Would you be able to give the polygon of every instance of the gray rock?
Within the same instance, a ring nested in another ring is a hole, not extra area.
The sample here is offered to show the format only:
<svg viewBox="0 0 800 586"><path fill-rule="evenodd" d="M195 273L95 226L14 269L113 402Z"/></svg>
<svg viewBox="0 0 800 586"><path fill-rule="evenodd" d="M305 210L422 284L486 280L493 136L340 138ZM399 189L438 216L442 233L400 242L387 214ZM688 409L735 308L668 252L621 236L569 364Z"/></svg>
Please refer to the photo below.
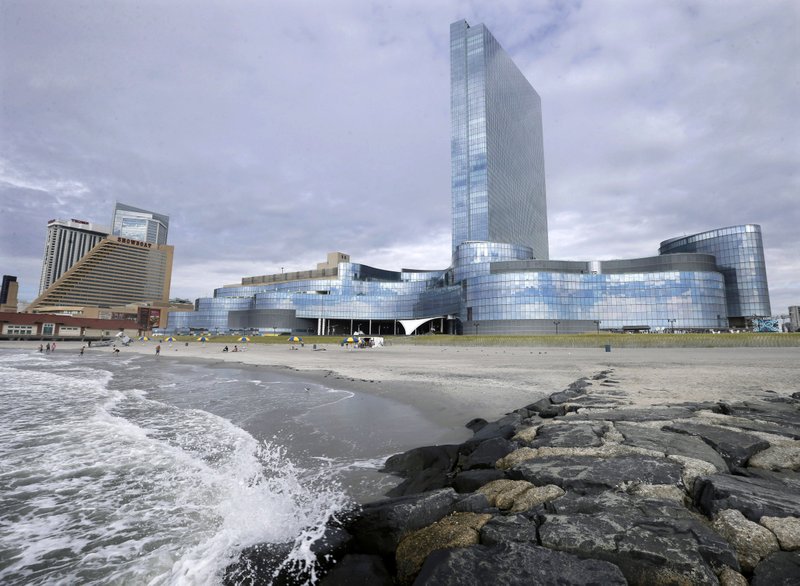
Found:
<svg viewBox="0 0 800 586"><path fill-rule="evenodd" d="M381 471L403 477L407 477L418 473L424 470L432 468L449 471L454 463L459 449L459 445L442 445L416 448L403 453L394 455L387 459Z"/></svg>
<svg viewBox="0 0 800 586"><path fill-rule="evenodd" d="M474 492L482 486L492 481L505 478L505 474L502 470L492 469L476 469L461 472L456 475L453 482L453 486L457 492L462 493Z"/></svg>
<svg viewBox="0 0 800 586"><path fill-rule="evenodd" d="M712 464L720 471L728 470L728 466L721 456L711 447L698 437L651 428L620 421L615 423L615 427L624 437L623 444L661 451L668 455L678 455L703 460Z"/></svg>
<svg viewBox="0 0 800 586"><path fill-rule="evenodd" d="M651 484L678 484L681 479L681 466L674 462L647 456L632 455L606 459L599 459L589 456L557 457L550 456L527 460L518 464L508 472L509 478L526 480L537 485L554 484L566 490L586 491L611 489L627 482L635 482Z"/></svg>
<svg viewBox="0 0 800 586"><path fill-rule="evenodd" d="M571 420L592 420L645 422L646 421L671 421L681 419L689 418L693 416L693 411L685 407L654 407L652 408L624 408L604 410L593 410L585 413L581 413L571 416Z"/></svg>
<svg viewBox="0 0 800 586"><path fill-rule="evenodd" d="M800 552L776 552L768 557L755 568L751 582L751 586L796 586L800 581Z"/></svg>
<svg viewBox="0 0 800 586"><path fill-rule="evenodd" d="M379 501L365 505L357 516L347 528L354 538L362 553L385 555L392 555L402 537L411 532L434 523L453 511L458 495L450 488L422 494Z"/></svg>
<svg viewBox="0 0 800 586"><path fill-rule="evenodd" d="M652 516L634 507L620 507L598 513L559 515L544 514L539 530L542 546L587 557L609 561L617 565L631 584L713 584L717 581L714 568L725 566L739 568L735 553L729 545L687 510L674 504L662 503Z"/></svg>
<svg viewBox="0 0 800 586"><path fill-rule="evenodd" d="M538 428L537 436L529 445L533 447L549 446L558 447L596 447L602 444L601 438L605 431L605 426L588 422L584 424L558 424L544 425Z"/></svg>
<svg viewBox="0 0 800 586"><path fill-rule="evenodd" d="M471 431L475 433L487 425L489 423L484 419L480 418L476 418L469 421L465 426Z"/></svg>
<svg viewBox="0 0 800 586"><path fill-rule="evenodd" d="M755 427L752 431L765 431L799 439L800 429L800 406L796 400L777 397L770 400L758 401L746 401L734 404L719 404L719 412L751 421ZM778 426L771 428L759 428L765 422L769 422Z"/></svg>
<svg viewBox="0 0 800 586"><path fill-rule="evenodd" d="M794 517L773 517L765 516L760 519L760 524L770 530L777 538L782 550L787 551L793 551L800 550L800 518Z"/></svg>
<svg viewBox="0 0 800 586"><path fill-rule="evenodd" d="M530 412L537 413L541 410L550 408L552 405L549 398L545 397L524 407Z"/></svg>
<svg viewBox="0 0 800 586"><path fill-rule="evenodd" d="M284 565L293 547L293 543L262 543L247 548L242 551L237 562L228 566L223 575L223 585L230 586L241 584L287 586L300 586L307 581L308 577L289 568Z"/></svg>
<svg viewBox="0 0 800 586"><path fill-rule="evenodd" d="M515 412L511 412L499 419L495 422L498 426L503 427L509 425L516 427L520 425L524 417L519 413Z"/></svg>
<svg viewBox="0 0 800 586"><path fill-rule="evenodd" d="M455 503L454 508L455 512L496 513L500 513L499 509L491 506L486 496L480 493L475 493L469 495Z"/></svg>
<svg viewBox="0 0 800 586"><path fill-rule="evenodd" d="M764 527L747 519L737 510L729 509L718 513L714 519L713 528L736 549L741 568L746 572L751 572L759 562L770 554L779 550L779 544L777 539L771 531Z"/></svg>
<svg viewBox="0 0 800 586"><path fill-rule="evenodd" d="M549 398L551 403L556 405L565 403L581 395L585 394L585 391L582 389L568 389L563 391L551 394Z"/></svg>
<svg viewBox="0 0 800 586"><path fill-rule="evenodd" d="M480 443L472 452L459 458L459 465L462 470L483 469L493 469L495 466L495 462L518 448L518 444L501 437L496 437Z"/></svg>
<svg viewBox="0 0 800 586"><path fill-rule="evenodd" d="M776 471L785 470L800 471L800 441L795 441L790 444L773 445L751 457L748 462L748 466L763 469Z"/></svg>
<svg viewBox="0 0 800 586"><path fill-rule="evenodd" d="M757 522L764 516L775 516L779 517L800 516L800 498L796 487L791 481L778 478L750 477L727 475L715 475L707 477L701 477L696 480L693 491L693 502L702 512L711 517L720 511L727 509L736 509L753 522Z"/></svg>
<svg viewBox="0 0 800 586"><path fill-rule="evenodd" d="M393 579L380 556L360 554L349 554L344 556L338 564L318 582L321 586L392 586Z"/></svg>
<svg viewBox="0 0 800 586"><path fill-rule="evenodd" d="M483 427L469 440L462 445L482 443L481 442L498 437L506 439L510 439L515 434L515 429L513 425L507 424L500 424L496 422L492 422Z"/></svg>
<svg viewBox="0 0 800 586"><path fill-rule="evenodd" d="M755 454L769 447L770 443L751 434L731 430L716 426L687 422L677 422L663 428L666 430L698 437L719 453L731 469L745 465L749 458Z"/></svg>
<svg viewBox="0 0 800 586"><path fill-rule="evenodd" d="M523 515L515 515L511 516L495 516L480 530L480 544L487 546L492 546L510 542L528 543L534 545L538 543L537 527L535 522Z"/></svg>
<svg viewBox="0 0 800 586"><path fill-rule="evenodd" d="M443 445L418 448L390 457L386 462L382 471L404 477L404 481L387 493L388 496L396 497L421 493L448 487L450 483L450 472L454 467L459 446L455 445Z"/></svg>
<svg viewBox="0 0 800 586"><path fill-rule="evenodd" d="M527 544L515 543L506 543L492 547L478 545L434 552L426 560L415 582L414 586L509 586L537 584L557 584L561 586L595 585L621 586L627 583L617 567L609 563L595 560L589 560Z"/></svg>

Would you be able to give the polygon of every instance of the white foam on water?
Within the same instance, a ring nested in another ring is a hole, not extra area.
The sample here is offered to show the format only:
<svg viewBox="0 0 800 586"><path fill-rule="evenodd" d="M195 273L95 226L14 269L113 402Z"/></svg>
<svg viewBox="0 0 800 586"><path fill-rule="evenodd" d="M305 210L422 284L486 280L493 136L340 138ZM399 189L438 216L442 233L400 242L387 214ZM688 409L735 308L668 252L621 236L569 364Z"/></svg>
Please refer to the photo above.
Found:
<svg viewBox="0 0 800 586"><path fill-rule="evenodd" d="M0 354L0 399L7 408L0 412L0 505L4 515L0 528L0 583L54 583L219 584L224 569L244 547L264 542L295 543L289 563L313 584L317 577L310 546L322 533L326 521L349 503L325 466L312 473L295 467L280 448L266 442L261 443L228 421L204 411L181 409L148 399L145 390L115 391L108 388L112 373L63 360L55 362L34 354L11 360Z"/></svg>

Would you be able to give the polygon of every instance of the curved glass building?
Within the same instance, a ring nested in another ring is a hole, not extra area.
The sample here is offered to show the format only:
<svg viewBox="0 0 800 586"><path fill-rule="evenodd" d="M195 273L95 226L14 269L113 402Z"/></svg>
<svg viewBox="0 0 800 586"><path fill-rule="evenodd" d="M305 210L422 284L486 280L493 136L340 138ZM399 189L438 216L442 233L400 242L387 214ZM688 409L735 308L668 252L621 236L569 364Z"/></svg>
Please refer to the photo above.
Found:
<svg viewBox="0 0 800 586"><path fill-rule="evenodd" d="M748 224L717 229L688 236L670 239L661 243L659 253L664 254L691 252L705 253L714 255L719 271L725 276L728 316L735 325L744 325L748 318L770 316L771 312L761 229L760 225Z"/></svg>
<svg viewBox="0 0 800 586"><path fill-rule="evenodd" d="M333 253L314 270L242 278L242 285L217 288L213 298L198 299L195 312L172 313L169 319L170 331L198 330L288 332L398 334L432 330L451 333L494 333L589 332L601 330L717 330L739 322L743 316L767 316L770 312L760 227L753 225L735 226L662 242L658 256L626 260L578 261L549 260L540 97L485 26L460 21L451 25L451 161L452 261L448 269L390 271L351 262L347 254Z"/></svg>

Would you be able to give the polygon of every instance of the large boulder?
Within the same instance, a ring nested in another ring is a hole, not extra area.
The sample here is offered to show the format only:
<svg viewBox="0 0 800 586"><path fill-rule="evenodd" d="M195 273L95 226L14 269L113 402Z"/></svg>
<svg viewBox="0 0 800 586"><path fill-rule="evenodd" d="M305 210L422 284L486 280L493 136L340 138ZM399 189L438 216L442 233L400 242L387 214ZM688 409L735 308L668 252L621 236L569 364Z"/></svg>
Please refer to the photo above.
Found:
<svg viewBox="0 0 800 586"><path fill-rule="evenodd" d="M521 462L508 472L510 478L523 479L538 485L553 484L565 489L580 491L605 490L616 488L625 483L633 482L652 484L670 484L677 485L681 480L681 465L663 458L655 458L648 456L631 455L605 459L599 459L589 456L559 457L543 457Z"/></svg>
<svg viewBox="0 0 800 586"><path fill-rule="evenodd" d="M573 586L594 584L608 586L624 586L626 582L620 570L612 564L601 561L584 559L560 552L552 551L531 544L515 543L505 543L491 547L480 545L434 552L426 560L415 582L415 586L519 586L533 584L557 584L561 586Z"/></svg>
<svg viewBox="0 0 800 586"><path fill-rule="evenodd" d="M605 426L592 422L584 422L574 424L564 423L544 425L539 428L536 439L528 444L534 448L543 446L562 447L599 447L602 443L602 437L605 431Z"/></svg>
<svg viewBox="0 0 800 586"><path fill-rule="evenodd" d="M491 482L480 488L478 492L485 495L491 504L502 510L506 510L514 513L528 510L539 505L563 496L565 492L560 488L554 485L538 487L528 482L502 479Z"/></svg>
<svg viewBox="0 0 800 586"><path fill-rule="evenodd" d="M560 510L576 510L593 511L554 515L545 513L538 529L542 546L586 557L610 561L619 567L630 584L652 585L665 584L714 584L717 580L715 570L727 566L738 570L739 566L731 546L684 508L674 503L639 501L630 497L604 497L593 505L588 497L573 497L571 504L556 501L551 505Z"/></svg>
<svg viewBox="0 0 800 586"><path fill-rule="evenodd" d="M496 461L518 448L518 445L502 437L497 437L485 441L481 443L472 451L468 454L459 456L459 467L463 470L494 468Z"/></svg>
<svg viewBox="0 0 800 586"><path fill-rule="evenodd" d="M756 567L751 582L752 586L797 586L800 573L800 552L776 552L769 556Z"/></svg>
<svg viewBox="0 0 800 586"><path fill-rule="evenodd" d="M348 528L361 552L369 554L393 555L396 548L402 538L409 533L436 522L454 510L458 496L453 489L445 489L422 494L379 501L365 505L358 515L349 523Z"/></svg>
<svg viewBox="0 0 800 586"><path fill-rule="evenodd" d="M800 406L796 400L776 397L770 400L758 401L745 401L734 404L726 404L722 403L718 405L718 412L738 418L734 426L744 429L780 435L800 440Z"/></svg>
<svg viewBox="0 0 800 586"><path fill-rule="evenodd" d="M502 470L492 469L477 469L460 472L456 475L453 481L453 486L458 493L467 493L476 491L482 486L492 481L505 478L505 474Z"/></svg>
<svg viewBox="0 0 800 586"><path fill-rule="evenodd" d="M380 556L360 554L349 554L344 556L338 564L321 579L320 586L392 586L394 582L391 575Z"/></svg>
<svg viewBox="0 0 800 586"><path fill-rule="evenodd" d="M777 538L782 550L787 551L793 551L800 550L800 518L796 517L775 517L765 516L760 519L760 524L770 530Z"/></svg>
<svg viewBox="0 0 800 586"><path fill-rule="evenodd" d="M671 421L693 417L693 410L686 407L676 407L627 408L621 408L588 410L571 416L571 420L589 420L642 422L651 421Z"/></svg>
<svg viewBox="0 0 800 586"><path fill-rule="evenodd" d="M382 471L405 478L403 482L386 494L393 497L415 494L448 487L450 483L450 473L454 467L459 447L455 445L443 445L441 446L429 446L410 450L404 453L395 455L386 460Z"/></svg>
<svg viewBox="0 0 800 586"><path fill-rule="evenodd" d="M747 477L722 474L698 478L695 482L693 493L694 504L703 512L710 517L725 509L736 509L752 521L758 522L763 516L787 517L791 516L800 517L800 500L796 483L779 477Z"/></svg>
<svg viewBox="0 0 800 586"><path fill-rule="evenodd" d="M712 464L719 471L728 471L728 466L719 454L699 437L657 429L638 424L620 421L615 424L615 428L624 436L623 443L627 445L631 445L663 452L667 455L677 455L702 460Z"/></svg>
<svg viewBox="0 0 800 586"><path fill-rule="evenodd" d="M464 547L479 543L480 529L491 519L491 515L461 512L452 514L429 526L409 534L399 543L396 553L397 576L401 584L410 584L421 568L423 563L430 553L436 550L457 547Z"/></svg>
<svg viewBox="0 0 800 586"><path fill-rule="evenodd" d="M779 542L773 533L764 527L747 519L738 510L730 509L719 512L715 517L713 523L713 528L735 548L741 568L746 572L752 571L761 560L779 549Z"/></svg>
<svg viewBox="0 0 800 586"><path fill-rule="evenodd" d="M769 447L770 443L752 434L720 427L689 422L676 422L665 427L665 430L698 437L712 447L725 461L730 469L744 466L752 456Z"/></svg>
<svg viewBox="0 0 800 586"><path fill-rule="evenodd" d="M782 443L773 445L751 457L748 462L748 467L758 468L775 471L785 470L800 471L800 441L794 441L790 443Z"/></svg>
<svg viewBox="0 0 800 586"><path fill-rule="evenodd" d="M493 546L508 542L514 542L527 543L535 545L538 544L538 539L537 526L535 522L524 515L518 514L519 515L501 516L495 516L487 523L483 527L480 532L480 543L487 546Z"/></svg>

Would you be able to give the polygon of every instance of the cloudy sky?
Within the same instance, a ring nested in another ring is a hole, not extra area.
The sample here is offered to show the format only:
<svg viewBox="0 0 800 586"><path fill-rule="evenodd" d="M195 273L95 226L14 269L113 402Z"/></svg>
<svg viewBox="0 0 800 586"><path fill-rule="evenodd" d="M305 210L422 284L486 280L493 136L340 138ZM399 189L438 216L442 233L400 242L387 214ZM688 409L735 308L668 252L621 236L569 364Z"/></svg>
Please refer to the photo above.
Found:
<svg viewBox="0 0 800 586"><path fill-rule="evenodd" d="M800 7L795 0L696 1L622 0L469 2L413 0L392 3L359 1L129 0L0 0L0 273L19 276L21 299L30 300L37 294L47 220L76 218L109 225L115 200L167 214L175 253L172 295L194 298L246 276L311 268L333 249L349 253L354 261L385 268L446 268L450 258L449 131L449 24L457 19L486 24L539 92L543 105L551 258L582 260L652 256L666 238L742 223L759 223L763 228L773 313L800 302Z"/></svg>

